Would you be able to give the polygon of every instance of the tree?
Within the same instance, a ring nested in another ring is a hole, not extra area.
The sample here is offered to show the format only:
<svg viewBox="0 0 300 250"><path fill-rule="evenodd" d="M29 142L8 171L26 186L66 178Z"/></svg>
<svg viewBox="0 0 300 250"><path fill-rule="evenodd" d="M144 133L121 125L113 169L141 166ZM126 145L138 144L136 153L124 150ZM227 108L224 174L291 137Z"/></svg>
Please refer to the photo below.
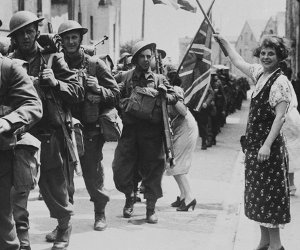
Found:
<svg viewBox="0 0 300 250"><path fill-rule="evenodd" d="M141 40L139 39L135 39L128 41L123 44L120 45L120 54L125 53L123 52L127 52L131 54L132 54L132 49L134 45L135 44L139 41Z"/></svg>

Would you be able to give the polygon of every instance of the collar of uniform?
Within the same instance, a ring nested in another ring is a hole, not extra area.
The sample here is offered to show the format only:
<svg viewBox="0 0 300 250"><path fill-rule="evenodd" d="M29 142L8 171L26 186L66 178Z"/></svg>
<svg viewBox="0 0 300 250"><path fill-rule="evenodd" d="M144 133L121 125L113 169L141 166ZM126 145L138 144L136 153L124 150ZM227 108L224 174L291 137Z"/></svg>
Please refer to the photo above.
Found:
<svg viewBox="0 0 300 250"><path fill-rule="evenodd" d="M37 46L37 50L35 52L33 57L30 57L32 58L28 61L25 58L24 54L18 49L16 49L13 55L14 59L15 58L21 59L27 61L29 63L35 59L37 55L40 55L44 49L36 42Z"/></svg>
<svg viewBox="0 0 300 250"><path fill-rule="evenodd" d="M153 71L152 73L150 66L147 71L143 71L139 70L137 67L134 69L134 76L138 78L140 78L143 73L145 75L145 79L146 79L150 76L153 76Z"/></svg>

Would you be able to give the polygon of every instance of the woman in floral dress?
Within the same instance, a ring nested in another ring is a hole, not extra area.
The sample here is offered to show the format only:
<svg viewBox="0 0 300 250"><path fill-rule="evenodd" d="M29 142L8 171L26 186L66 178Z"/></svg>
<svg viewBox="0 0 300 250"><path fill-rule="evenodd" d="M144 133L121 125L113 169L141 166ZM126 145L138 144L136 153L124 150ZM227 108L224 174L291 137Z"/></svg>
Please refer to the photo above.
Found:
<svg viewBox="0 0 300 250"><path fill-rule="evenodd" d="M259 58L261 64L249 64L235 51L223 37L219 35L214 35L225 47L233 64L243 72L254 80L255 84L255 88L251 100L250 109L246 132L245 169L245 195L244 199L245 207L245 215L250 219L255 221L259 224L261 232L261 238L256 250L284 250L280 238L280 230L285 224L290 222L290 202L288 186L288 156L284 139L281 129L284 122L287 109L291 100L291 93L288 79L282 73L280 66L281 62L288 57L288 51L283 39L272 35L264 37L260 45L253 54Z"/></svg>

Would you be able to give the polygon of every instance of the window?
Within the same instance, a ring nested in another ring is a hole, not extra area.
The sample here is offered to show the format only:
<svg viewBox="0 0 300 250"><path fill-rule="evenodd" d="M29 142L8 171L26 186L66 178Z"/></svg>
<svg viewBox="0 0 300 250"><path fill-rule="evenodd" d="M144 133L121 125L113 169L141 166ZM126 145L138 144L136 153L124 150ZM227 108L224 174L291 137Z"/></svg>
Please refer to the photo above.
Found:
<svg viewBox="0 0 300 250"><path fill-rule="evenodd" d="M82 24L82 12L78 12L78 22L81 26Z"/></svg>
<svg viewBox="0 0 300 250"><path fill-rule="evenodd" d="M37 14L39 17L42 16L42 0L37 0Z"/></svg>
<svg viewBox="0 0 300 250"><path fill-rule="evenodd" d="M23 0L18 0L18 10L20 11L25 10L25 1Z"/></svg>
<svg viewBox="0 0 300 250"><path fill-rule="evenodd" d="M90 39L93 40L94 39L93 28L93 16L90 16Z"/></svg>
<svg viewBox="0 0 300 250"><path fill-rule="evenodd" d="M99 6L103 6L106 5L106 0L100 0L98 4Z"/></svg>

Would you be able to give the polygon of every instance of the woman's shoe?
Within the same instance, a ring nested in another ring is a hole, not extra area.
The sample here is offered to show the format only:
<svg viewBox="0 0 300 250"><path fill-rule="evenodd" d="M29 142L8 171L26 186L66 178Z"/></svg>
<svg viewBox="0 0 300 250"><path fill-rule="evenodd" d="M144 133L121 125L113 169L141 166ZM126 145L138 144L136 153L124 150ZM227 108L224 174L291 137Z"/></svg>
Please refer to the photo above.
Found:
<svg viewBox="0 0 300 250"><path fill-rule="evenodd" d="M266 245L262 247L258 248L254 249L256 250L268 250L269 246L269 244Z"/></svg>
<svg viewBox="0 0 300 250"><path fill-rule="evenodd" d="M191 207L193 211L195 207L197 202L196 203L196 199L193 200L187 205L186 206L185 201L182 202L180 206L175 210L179 211L188 211L190 207Z"/></svg>
<svg viewBox="0 0 300 250"><path fill-rule="evenodd" d="M295 185L293 185L289 187L290 194L291 196L295 196L296 191L297 189Z"/></svg>
<svg viewBox="0 0 300 250"><path fill-rule="evenodd" d="M180 201L180 197L178 195L177 198L175 202L171 203L171 207L179 207L184 200L185 199L181 200Z"/></svg>

